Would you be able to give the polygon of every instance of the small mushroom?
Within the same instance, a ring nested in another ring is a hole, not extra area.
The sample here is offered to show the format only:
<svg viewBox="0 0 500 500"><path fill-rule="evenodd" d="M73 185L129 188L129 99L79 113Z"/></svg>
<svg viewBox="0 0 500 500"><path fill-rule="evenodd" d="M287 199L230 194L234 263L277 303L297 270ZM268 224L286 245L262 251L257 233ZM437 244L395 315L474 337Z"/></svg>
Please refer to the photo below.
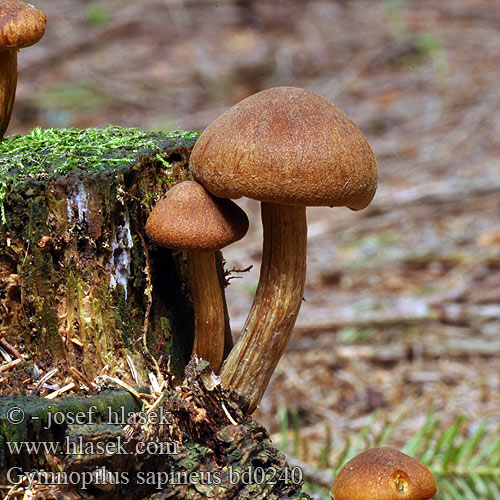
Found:
<svg viewBox="0 0 500 500"><path fill-rule="evenodd" d="M46 17L44 13L33 6L19 0L1 0L0 5L0 140L2 140L9 123L15 96L17 81L17 50L30 46L38 42L44 34L46 22Z"/></svg>
<svg viewBox="0 0 500 500"><path fill-rule="evenodd" d="M345 464L337 474L330 493L333 500L427 500L433 498L437 491L435 479L429 469L419 461L393 448L382 447L371 449L361 453Z"/></svg>
<svg viewBox="0 0 500 500"><path fill-rule="evenodd" d="M224 198L249 197L260 201L264 234L262 264L257 292L241 336L221 368L222 385L233 387L247 398L250 412L254 410L261 398L290 337L303 297L306 268L306 251L307 237L306 206L347 206L355 211L367 207L374 195L377 183L377 173L375 157L366 140L356 125L332 102L307 90L291 87L278 87L259 92L238 103L213 122L201 135L191 153L190 164L194 177L216 196Z"/></svg>
<svg viewBox="0 0 500 500"><path fill-rule="evenodd" d="M176 250L186 251L189 284L193 300L195 328L193 352L199 357L208 361L215 372L219 369L223 358L225 335L225 321L224 306L216 264L214 252L242 238L248 230L248 219L243 210L229 199L219 199L208 193L202 185L194 181L185 181L172 187L153 209L146 223L146 233L152 242L160 246Z"/></svg>

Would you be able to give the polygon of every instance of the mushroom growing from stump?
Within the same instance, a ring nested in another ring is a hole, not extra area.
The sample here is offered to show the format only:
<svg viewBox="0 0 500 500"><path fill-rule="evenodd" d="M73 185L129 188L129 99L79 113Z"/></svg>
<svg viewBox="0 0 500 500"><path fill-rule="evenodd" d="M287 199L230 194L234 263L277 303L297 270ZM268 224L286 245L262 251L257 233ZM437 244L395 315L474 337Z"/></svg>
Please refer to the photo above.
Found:
<svg viewBox="0 0 500 500"><path fill-rule="evenodd" d="M15 96L17 81L17 50L30 46L38 42L44 34L46 22L45 14L31 5L19 0L1 0L0 5L0 140L2 140L9 123Z"/></svg>
<svg viewBox="0 0 500 500"><path fill-rule="evenodd" d="M193 181L185 181L172 187L153 209L146 223L146 232L151 241L162 247L186 251L189 284L193 300L195 327L193 351L199 357L208 361L215 372L219 369L223 358L225 335L225 319L223 299L217 272L214 252L242 238L248 230L248 219L244 211L229 199L219 199L207 192L201 184Z"/></svg>
<svg viewBox="0 0 500 500"><path fill-rule="evenodd" d="M235 388L249 400L249 413L255 409L287 344L302 302L306 269L306 241L307 237L306 206L346 206L354 210L365 208L373 198L377 183L376 159L366 140L356 125L332 102L307 90L291 87L279 87L262 91L243 100L224 113L203 132L194 147L189 161L194 177L216 196L224 198L237 198L245 196L261 201L264 238L261 271L255 299L240 338L221 368L221 384Z"/></svg>
<svg viewBox="0 0 500 500"><path fill-rule="evenodd" d="M395 449L383 447L381 448L374 448L361 453L345 464L337 474L331 490L331 495L334 500L427 500L433 498L437 491L435 479L429 469L419 461Z"/></svg>

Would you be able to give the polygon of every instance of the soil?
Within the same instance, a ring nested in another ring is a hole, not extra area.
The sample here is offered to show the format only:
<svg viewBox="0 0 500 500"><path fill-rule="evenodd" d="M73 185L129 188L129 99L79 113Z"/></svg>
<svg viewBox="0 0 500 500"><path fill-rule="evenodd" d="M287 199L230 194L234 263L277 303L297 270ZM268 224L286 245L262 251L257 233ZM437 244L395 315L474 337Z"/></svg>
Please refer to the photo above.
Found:
<svg viewBox="0 0 500 500"><path fill-rule="evenodd" d="M269 429L278 444L283 407L299 416L301 441L297 455L315 465L328 438L336 451L349 434L358 432L376 409L381 409L376 428L399 420L398 429L388 444L399 447L414 435L431 407L446 426L464 412L470 427L488 415L491 430L500 422L500 102L500 4L486 0L341 1L155 0L150 2L39 0L37 4L49 18L46 35L37 46L21 50L18 95L8 133L24 133L33 127L101 127L108 123L151 129L203 129L225 109L251 93L279 84L305 87L333 100L360 126L377 156L380 186L371 206L362 212L324 208L309 209L308 275L304 301L293 337L255 417ZM235 336L244 322L258 279L261 239L258 203L241 200L252 222L248 237L224 250L228 270L253 266L250 272L234 272L227 295Z"/></svg>

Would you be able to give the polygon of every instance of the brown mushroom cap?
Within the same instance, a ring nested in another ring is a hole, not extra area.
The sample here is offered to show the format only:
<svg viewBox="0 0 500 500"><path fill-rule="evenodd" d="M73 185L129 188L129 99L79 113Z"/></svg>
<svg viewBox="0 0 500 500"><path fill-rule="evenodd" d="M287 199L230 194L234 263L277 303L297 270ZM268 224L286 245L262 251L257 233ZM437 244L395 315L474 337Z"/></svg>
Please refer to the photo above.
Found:
<svg viewBox="0 0 500 500"><path fill-rule="evenodd" d="M38 42L44 34L46 22L46 17L44 13L33 6L19 0L3 0L0 4L0 50L5 49L19 49L30 46Z"/></svg>
<svg viewBox="0 0 500 500"><path fill-rule="evenodd" d="M194 181L185 181L172 187L153 209L146 223L146 232L149 238L157 245L177 250L208 251L216 251L242 238L247 232L249 223L245 212L230 200L217 198L212 195L200 184Z"/></svg>
<svg viewBox="0 0 500 500"><path fill-rule="evenodd" d="M192 151L190 162L194 175L211 193L223 198L237 198L244 196L262 201L290 205L319 206L347 206L355 210L365 208L374 196L377 184L377 169L374 154L360 130L338 107L325 98L306 90L292 87L278 87L265 90L251 96L236 104L217 119L203 132Z"/></svg>
<svg viewBox="0 0 500 500"><path fill-rule="evenodd" d="M437 491L435 479L429 469L417 460L395 449L382 447L370 449L358 455L344 465L337 475L331 490L331 495L334 500L427 500L433 498Z"/></svg>

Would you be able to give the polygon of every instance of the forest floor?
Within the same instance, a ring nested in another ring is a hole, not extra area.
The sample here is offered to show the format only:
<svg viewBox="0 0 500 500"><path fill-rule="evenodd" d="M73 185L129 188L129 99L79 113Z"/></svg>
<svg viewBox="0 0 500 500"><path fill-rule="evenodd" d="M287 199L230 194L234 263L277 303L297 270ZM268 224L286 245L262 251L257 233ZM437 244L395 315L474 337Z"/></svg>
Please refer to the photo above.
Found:
<svg viewBox="0 0 500 500"><path fill-rule="evenodd" d="M18 96L9 133L23 133L35 126L50 127L122 125L153 129L202 129L226 108L253 92L276 85L304 86L334 101L360 126L377 156L380 186L372 205L362 212L324 208L309 209L308 272L304 302L292 339L256 415L279 443L283 407L299 416L301 440L297 456L315 465L329 435L332 448L338 450L346 436L360 431L377 408L381 411L376 426L381 429L388 422L401 421L389 444L400 447L415 434L432 408L446 427L464 412L471 430L482 417L488 417L491 430L500 423L500 72L500 5L491 0L326 1L154 0L150 2L39 0L36 5L47 13L49 22L45 38L35 47L21 51ZM243 269L253 264L251 272L236 273L227 292L235 335L242 326L258 281L261 239L258 204L244 199L240 204L248 213L252 224L247 238L224 251L228 268Z"/></svg>

